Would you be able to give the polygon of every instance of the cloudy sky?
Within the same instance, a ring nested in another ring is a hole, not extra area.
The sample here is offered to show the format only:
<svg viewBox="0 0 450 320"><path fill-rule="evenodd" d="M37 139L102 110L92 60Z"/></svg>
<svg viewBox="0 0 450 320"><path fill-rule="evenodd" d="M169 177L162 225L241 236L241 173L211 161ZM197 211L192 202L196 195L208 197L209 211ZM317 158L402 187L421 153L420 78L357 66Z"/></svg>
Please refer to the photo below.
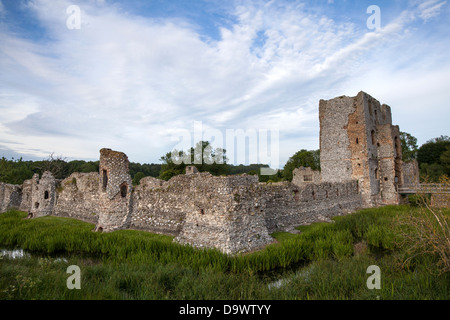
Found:
<svg viewBox="0 0 450 320"><path fill-rule="evenodd" d="M132 162L158 163L161 156L179 144L181 134L193 133L195 123L201 123L202 129L223 132L236 130L279 132L279 161L281 168L288 158L299 149L319 149L318 103L320 99L330 99L340 95L355 96L361 89L392 108L394 124L417 137L420 144L441 135L449 135L450 106L450 2L439 0L392 0L388 1L342 0L297 1L293 0L254 1L190 0L84 0L0 0L0 156L42 160L52 153L71 159L97 160L102 147L125 152ZM367 10L372 4L380 7L380 20L370 18L376 12ZM369 28L368 21L379 22L380 28Z"/></svg>

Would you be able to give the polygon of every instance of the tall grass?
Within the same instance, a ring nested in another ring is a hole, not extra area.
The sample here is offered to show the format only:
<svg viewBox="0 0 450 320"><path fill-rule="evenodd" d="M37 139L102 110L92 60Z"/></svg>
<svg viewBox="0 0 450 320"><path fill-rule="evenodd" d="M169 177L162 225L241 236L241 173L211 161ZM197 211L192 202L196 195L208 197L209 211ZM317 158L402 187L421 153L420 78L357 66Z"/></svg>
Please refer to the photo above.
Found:
<svg viewBox="0 0 450 320"><path fill-rule="evenodd" d="M70 260L66 263L57 262L53 259L33 257L16 261L8 258L0 259L0 299L250 299L449 299L450 273L435 275L428 270L435 267L436 259L433 255L422 255L415 258L406 269L396 257L409 254L402 241L411 229L399 220L421 215L420 209L406 206L394 206L364 210L348 216L335 218L333 223L320 223L301 227L302 234L274 233L279 242L257 252L229 257L216 250L201 250L173 243L172 237L131 230L124 230L111 233L94 233L92 224L66 218L48 217L28 220L25 213L13 211L0 215L0 247L17 247L45 255L62 253ZM382 291L371 291L366 288L366 267L374 264L380 266L382 273ZM82 267L82 290L67 290L65 284L67 278L66 269L71 263ZM270 289L267 281L272 281L268 271L282 276L288 285ZM370 249L356 255L354 246L362 242ZM442 212L448 217L448 210Z"/></svg>
<svg viewBox="0 0 450 320"><path fill-rule="evenodd" d="M287 237L282 241L255 253L235 256L228 256L216 250L208 249L198 249L173 243L172 237L131 230L124 230L111 233L92 233L93 225L88 223L66 218L49 217L27 220L24 213L13 211L0 215L0 245L10 247L19 247L26 250L51 254L60 253L79 253L95 255L106 261L115 263L128 262L137 263L150 263L157 261L164 264L173 263L189 266L195 269L207 269L224 271L253 273L288 267L294 264L321 259L331 258L339 260L352 256L354 243L364 240L371 246L390 250L394 248L394 236L389 224L390 216L404 212L406 209L402 207L390 207L383 210L364 210L350 216L336 218L333 224L316 224L303 229L304 233ZM282 233L277 236L283 237Z"/></svg>
<svg viewBox="0 0 450 320"><path fill-rule="evenodd" d="M397 217L398 222L402 227L400 230L401 238L399 242L399 246L404 249L403 266L408 267L415 264L415 260L425 258L425 259L434 258L430 270L432 272L436 271L440 273L450 273L450 216L448 208L450 196L448 193L450 189L450 181L448 177L444 176L440 180L443 194L434 194L432 198L426 192L415 195L415 205L418 209L405 216Z"/></svg>

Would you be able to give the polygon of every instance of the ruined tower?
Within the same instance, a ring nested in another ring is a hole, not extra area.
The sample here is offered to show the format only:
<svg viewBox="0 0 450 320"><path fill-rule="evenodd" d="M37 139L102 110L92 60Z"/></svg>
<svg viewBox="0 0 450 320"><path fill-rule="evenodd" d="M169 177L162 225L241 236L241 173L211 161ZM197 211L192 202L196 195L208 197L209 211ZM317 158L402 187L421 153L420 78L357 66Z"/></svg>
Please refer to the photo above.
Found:
<svg viewBox="0 0 450 320"><path fill-rule="evenodd" d="M386 105L382 105L376 99L361 91L356 97L343 96L330 100L321 100L319 106L320 128L321 170L323 182L343 182L357 179L364 205L368 207L386 204L398 204L397 185L402 184L402 159L399 127L392 125L391 108Z"/></svg>
<svg viewBox="0 0 450 320"><path fill-rule="evenodd" d="M119 229L127 228L129 224L130 215L132 211L132 180L129 171L129 161L127 156L121 152L113 151L110 149L100 149L99 179L99 213L98 222L96 228L97 231L111 231Z"/></svg>

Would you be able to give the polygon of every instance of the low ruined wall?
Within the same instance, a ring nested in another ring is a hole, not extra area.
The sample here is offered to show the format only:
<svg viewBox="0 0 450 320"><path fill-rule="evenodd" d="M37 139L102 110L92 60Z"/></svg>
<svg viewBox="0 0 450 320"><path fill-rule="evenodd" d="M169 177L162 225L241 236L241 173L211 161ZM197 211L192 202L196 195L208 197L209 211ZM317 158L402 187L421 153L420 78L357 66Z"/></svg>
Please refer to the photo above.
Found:
<svg viewBox="0 0 450 320"><path fill-rule="evenodd" d="M22 211L28 212L30 210L32 203L31 205L32 197L32 191L33 181L34 180L30 179L29 180L25 180L21 188L22 189L20 207L19 205L19 210Z"/></svg>
<svg viewBox="0 0 450 320"><path fill-rule="evenodd" d="M173 178L168 182L149 177L141 179L140 184L136 186L134 191L133 208L130 221L130 228L158 233L167 234L175 236L179 233L184 222L185 216L190 206L191 197L190 188L191 181L193 176L187 176L181 175Z"/></svg>
<svg viewBox="0 0 450 320"><path fill-rule="evenodd" d="M403 182L404 185L418 185L420 182L420 177L419 166L417 160L414 159L414 160L406 162L403 162L402 166Z"/></svg>
<svg viewBox="0 0 450 320"><path fill-rule="evenodd" d="M313 223L313 222L326 221L333 217L350 213L362 207L361 198L356 181L345 183L329 183L311 184L301 188L293 184L287 183L280 185L261 185L264 190L267 199L265 203L265 222L270 233L288 230L295 226Z"/></svg>
<svg viewBox="0 0 450 320"><path fill-rule="evenodd" d="M254 176L240 176L218 177L200 174L202 175L195 175L191 182L190 191L191 195L190 205L181 232L175 240L179 243L186 244L201 248L216 248L226 253L246 252L258 249L274 241L269 234L264 221L264 211L260 204L262 200L258 188L258 178Z"/></svg>
<svg viewBox="0 0 450 320"><path fill-rule="evenodd" d="M89 222L96 223L96 230L110 231L126 228L141 230L175 236L175 242L201 248L216 248L222 252L230 254L247 252L259 249L275 241L270 235L274 232L291 230L293 227L319 221L326 221L335 216L342 215L361 208L361 197L357 182L308 184L302 187L289 182L272 184L258 183L258 176L237 176L217 177L207 173L201 173L177 176L166 182L150 177L143 178L138 186L132 189L128 184L126 194L117 188L111 199L98 173L74 173L68 178L61 181L56 180L49 173L45 173L41 179L37 176L25 183L22 187L0 184L0 201L2 212L9 206L21 206L24 211L31 211L37 217L51 214L57 216L73 218ZM108 177L114 177L111 169L107 168ZM130 177L124 175L124 179L127 184ZM121 177L119 182L124 185Z"/></svg>
<svg viewBox="0 0 450 320"><path fill-rule="evenodd" d="M20 186L2 183L0 183L0 212L5 212L10 209L14 208L17 209L20 207L21 199L21 190Z"/></svg>
<svg viewBox="0 0 450 320"><path fill-rule="evenodd" d="M57 198L53 213L54 216L69 217L93 223L96 223L98 219L98 205L99 183L99 173L75 173L65 179L57 186L56 190Z"/></svg>

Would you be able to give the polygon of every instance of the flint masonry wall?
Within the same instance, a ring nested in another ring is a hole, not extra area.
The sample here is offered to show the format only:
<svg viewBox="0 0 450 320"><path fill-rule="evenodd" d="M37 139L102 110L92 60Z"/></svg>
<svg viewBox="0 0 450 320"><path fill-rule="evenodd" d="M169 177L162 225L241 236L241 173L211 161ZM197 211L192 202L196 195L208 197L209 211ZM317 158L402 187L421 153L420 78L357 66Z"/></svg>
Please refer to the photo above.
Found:
<svg viewBox="0 0 450 320"><path fill-rule="evenodd" d="M0 212L5 212L10 209L15 208L19 208L21 203L21 190L20 186L12 185L10 184L0 183Z"/></svg>
<svg viewBox="0 0 450 320"><path fill-rule="evenodd" d="M186 175L176 176L167 182L152 178L142 178L140 185L135 188L133 204L133 212L131 216L131 228L172 235L176 236L175 241L201 248L217 248L227 253L243 252L256 249L273 241L269 235L265 225L264 212L260 210L259 198L256 194L258 182L258 178L251 176L227 177L215 177L208 173L190 173Z"/></svg>
<svg viewBox="0 0 450 320"><path fill-rule="evenodd" d="M130 227L134 229L143 230L158 233L167 234L175 236L179 234L183 225L186 214L188 212L191 199L190 185L192 180L192 176L179 175L173 178L168 182L149 177L141 179L140 184L134 188L133 211L131 217L131 223Z"/></svg>
<svg viewBox="0 0 450 320"><path fill-rule="evenodd" d="M24 181L24 182L21 187L21 200L19 208L19 210L24 211L29 211L32 205L32 194L33 180L31 179Z"/></svg>
<svg viewBox="0 0 450 320"><path fill-rule="evenodd" d="M310 167L304 168L306 167L302 167L294 169L293 174L293 178L292 183L299 186L305 186L309 184L316 184L321 182L321 175L320 171L314 170L313 171Z"/></svg>
<svg viewBox="0 0 450 320"><path fill-rule="evenodd" d="M190 189L192 198L183 227L175 240L180 243L192 245L196 247L206 248L211 247L217 248L226 253L246 252L258 249L272 242L265 223L265 216L261 206L262 197L258 189L258 178L254 176L243 176L215 177L209 174L198 174L193 176Z"/></svg>
<svg viewBox="0 0 450 320"><path fill-rule="evenodd" d="M296 226L307 224L320 221L328 221L333 217L346 214L353 212L362 207L362 200L360 195L357 180L345 183L326 183L303 185L298 186L291 183L286 183L274 185L261 185L266 198L265 205L265 220L269 233L289 230Z"/></svg>
<svg viewBox="0 0 450 320"><path fill-rule="evenodd" d="M71 176L60 182L56 189L56 193L57 197L55 206L52 214L56 216L75 218L81 220L97 224L99 215L99 173L73 173Z"/></svg>
<svg viewBox="0 0 450 320"><path fill-rule="evenodd" d="M32 179L31 186L31 207L29 211L32 215L32 217L41 217L51 215L53 211L56 200L56 186L58 182L53 176L50 172L44 172L39 180L39 175L35 174Z"/></svg>
<svg viewBox="0 0 450 320"><path fill-rule="evenodd" d="M96 229L103 231L112 231L120 229L128 228L130 224L130 218L132 211L132 181L129 172L129 162L128 157L123 153L104 148L100 150L99 179L99 190L98 209L99 215Z"/></svg>
<svg viewBox="0 0 450 320"><path fill-rule="evenodd" d="M393 126L390 106L382 105L375 99L362 91L356 97L348 97L344 96L329 100L321 100L319 106L320 128L321 172L323 182L345 182L353 180L358 180L364 206L369 207L387 204L398 204L399 200L396 190L396 186L402 183L402 168L401 151L398 126Z"/></svg>
<svg viewBox="0 0 450 320"><path fill-rule="evenodd" d="M406 185L415 185L419 184L420 180L419 166L417 160L413 160L411 161L405 162L404 161L402 170L403 172L403 183Z"/></svg>

